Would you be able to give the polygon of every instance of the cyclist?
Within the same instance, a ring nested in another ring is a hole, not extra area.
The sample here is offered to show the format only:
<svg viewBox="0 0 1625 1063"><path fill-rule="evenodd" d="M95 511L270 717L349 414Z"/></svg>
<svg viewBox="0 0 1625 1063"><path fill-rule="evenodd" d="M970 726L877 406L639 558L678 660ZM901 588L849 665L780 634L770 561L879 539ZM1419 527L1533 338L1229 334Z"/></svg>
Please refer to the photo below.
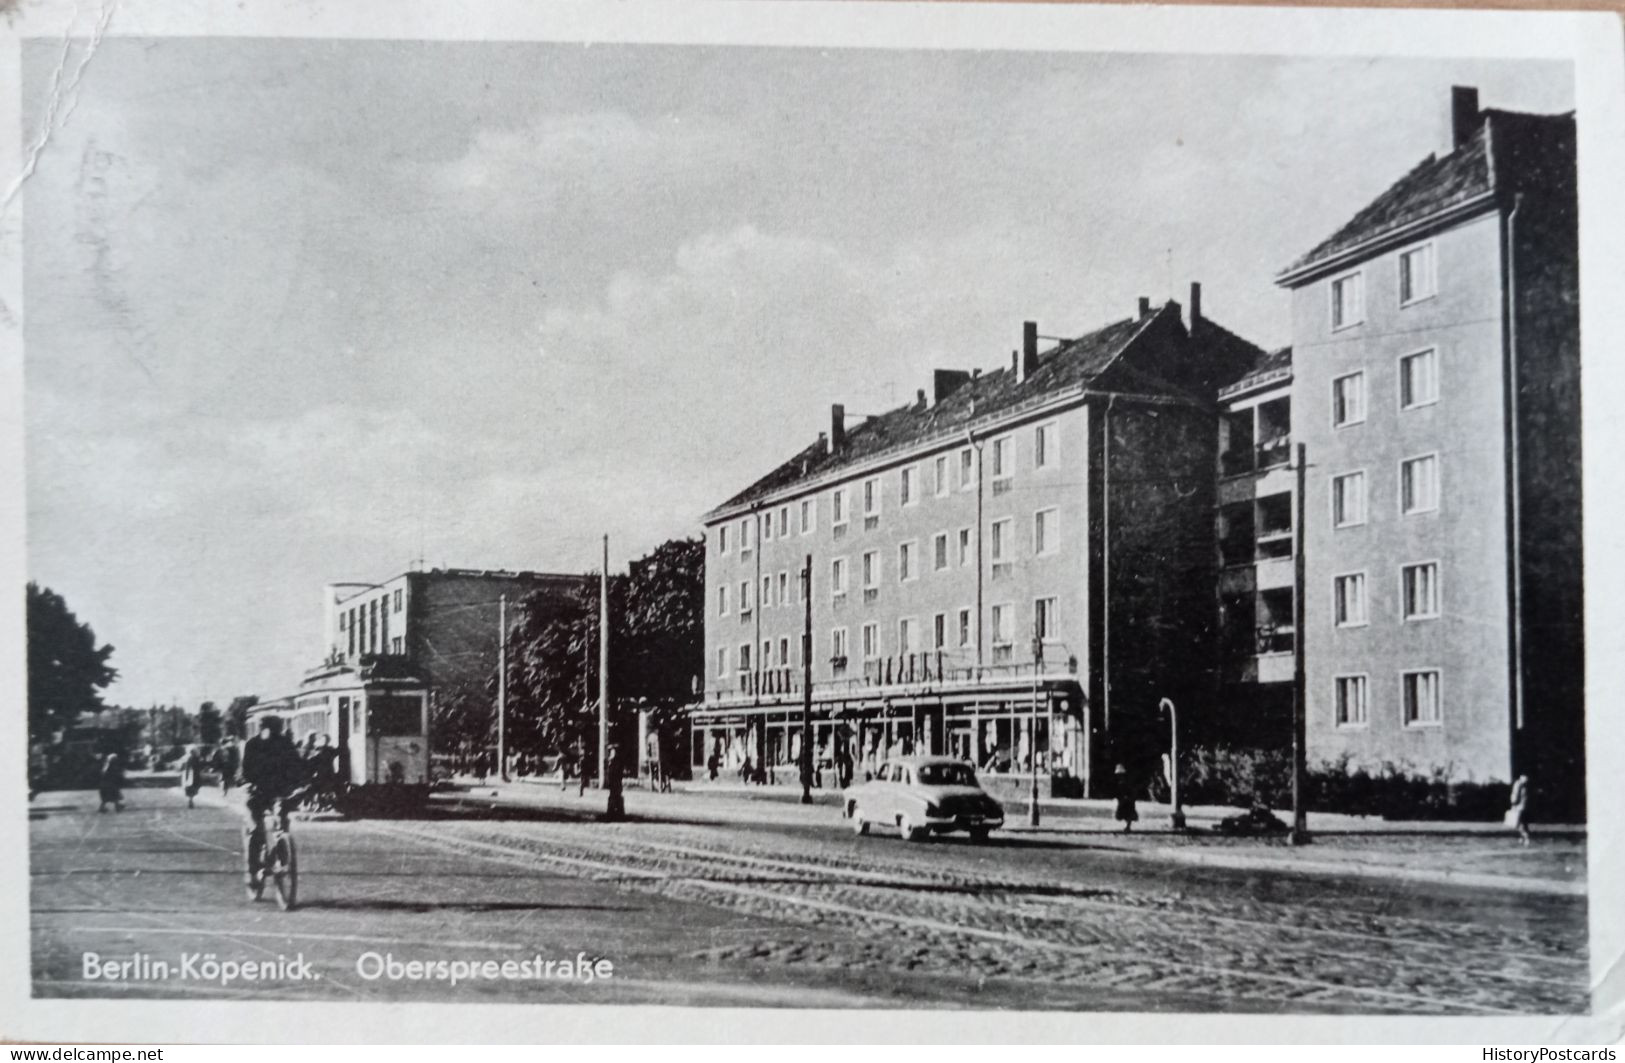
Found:
<svg viewBox="0 0 1625 1063"><path fill-rule="evenodd" d="M241 774L247 793L247 808L251 818L250 837L259 839L262 847L265 834L265 816L272 811L281 818L280 826L285 830L294 793L305 781L305 765L290 738L284 733L282 720L274 715L261 718L259 734L246 741L242 759Z"/></svg>

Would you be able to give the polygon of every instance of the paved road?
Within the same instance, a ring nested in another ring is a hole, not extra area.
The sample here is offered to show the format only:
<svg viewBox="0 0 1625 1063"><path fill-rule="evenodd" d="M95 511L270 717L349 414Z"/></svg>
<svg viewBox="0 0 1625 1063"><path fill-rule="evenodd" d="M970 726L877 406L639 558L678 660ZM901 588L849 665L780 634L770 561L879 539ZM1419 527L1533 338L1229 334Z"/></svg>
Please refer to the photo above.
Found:
<svg viewBox="0 0 1625 1063"><path fill-rule="evenodd" d="M217 803L189 811L174 791L135 791L125 813L96 815L93 794L42 794L31 807L35 992L42 996L284 997L849 1006L1021 1007L1114 1010L1445 1013L1571 1013L1588 1009L1585 899L1133 861L1087 837L1013 836L983 847L947 839L914 846L882 833L856 838L834 814L706 800L635 804L636 822L608 825L593 821L600 801L569 796L494 797L487 791L439 799L417 820L299 822L302 907L292 914L247 902L240 887L238 813ZM304 956L308 978L222 985L201 979L85 981L84 953L112 959L213 953L222 962ZM372 953L408 960L570 961L572 976L532 980L396 981L365 978L357 959ZM613 962L613 977L585 983L572 966L580 954Z"/></svg>

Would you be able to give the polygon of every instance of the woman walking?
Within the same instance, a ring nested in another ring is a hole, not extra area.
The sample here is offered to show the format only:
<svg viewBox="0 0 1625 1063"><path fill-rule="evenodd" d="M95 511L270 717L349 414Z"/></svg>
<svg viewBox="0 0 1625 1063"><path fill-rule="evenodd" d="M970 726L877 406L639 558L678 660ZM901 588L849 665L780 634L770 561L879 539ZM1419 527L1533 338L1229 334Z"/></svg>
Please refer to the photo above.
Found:
<svg viewBox="0 0 1625 1063"><path fill-rule="evenodd" d="M1512 784L1509 800L1509 807L1505 821L1507 826L1515 828L1520 845L1525 846L1530 845L1530 834L1527 821L1528 787L1528 775L1519 775Z"/></svg>
<svg viewBox="0 0 1625 1063"><path fill-rule="evenodd" d="M193 808L196 796L202 785L203 764L201 755L197 746L190 746L187 751L181 767L180 776L181 783L187 798L188 808Z"/></svg>
<svg viewBox="0 0 1625 1063"><path fill-rule="evenodd" d="M100 813L105 813L109 804L114 806L115 812L121 812L123 807L122 796L122 788L124 781L124 775L119 755L111 752L104 758L99 777Z"/></svg>
<svg viewBox="0 0 1625 1063"><path fill-rule="evenodd" d="M1117 764L1114 774L1116 797L1115 819L1123 823L1123 833L1130 833L1133 823L1138 819L1135 797L1131 787L1128 772L1124 765Z"/></svg>

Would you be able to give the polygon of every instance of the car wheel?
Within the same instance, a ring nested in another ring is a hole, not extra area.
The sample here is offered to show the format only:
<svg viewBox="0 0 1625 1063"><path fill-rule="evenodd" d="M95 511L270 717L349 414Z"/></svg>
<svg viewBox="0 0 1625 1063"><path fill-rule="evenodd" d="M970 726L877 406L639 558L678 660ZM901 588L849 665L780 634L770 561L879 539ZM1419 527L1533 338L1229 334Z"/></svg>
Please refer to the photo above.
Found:
<svg viewBox="0 0 1625 1063"><path fill-rule="evenodd" d="M869 831L869 823L861 815L855 803L850 809L849 814L854 833L860 835L866 835Z"/></svg>
<svg viewBox="0 0 1625 1063"><path fill-rule="evenodd" d="M915 827L910 819L906 816L899 816L898 824L901 837L905 840L911 842L919 842L925 840L929 835L929 829Z"/></svg>

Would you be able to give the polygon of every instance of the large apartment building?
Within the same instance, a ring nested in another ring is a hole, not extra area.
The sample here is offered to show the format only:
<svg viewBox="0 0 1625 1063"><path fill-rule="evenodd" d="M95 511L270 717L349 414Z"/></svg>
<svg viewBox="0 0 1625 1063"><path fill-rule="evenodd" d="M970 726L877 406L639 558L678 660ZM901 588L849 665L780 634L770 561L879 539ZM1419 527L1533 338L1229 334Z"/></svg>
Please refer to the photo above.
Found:
<svg viewBox="0 0 1625 1063"><path fill-rule="evenodd" d="M1454 89L1451 151L1428 157L1277 278L1291 292L1293 436L1307 446L1306 592L1307 722L1311 757L1447 772L1457 779L1506 780L1526 771L1557 807L1577 811L1583 798L1583 662L1575 140L1573 115L1532 115L1480 109L1476 90Z"/></svg>
<svg viewBox="0 0 1625 1063"><path fill-rule="evenodd" d="M1153 764L1167 725L1156 713L1163 696L1190 707L1206 701L1213 677L1215 392L1263 353L1202 316L1199 288L1193 284L1188 322L1176 302L1154 309L1143 299L1135 316L1043 350L1036 325L1029 322L1009 366L990 373L938 370L931 393L919 392L915 403L852 423L836 405L827 434L707 515L705 697L692 713L693 763L787 767L797 762L804 662L801 640L810 606L814 737L818 762L862 770L888 754L913 751L957 754L996 774L1032 770L1090 783L1117 758Z"/></svg>

